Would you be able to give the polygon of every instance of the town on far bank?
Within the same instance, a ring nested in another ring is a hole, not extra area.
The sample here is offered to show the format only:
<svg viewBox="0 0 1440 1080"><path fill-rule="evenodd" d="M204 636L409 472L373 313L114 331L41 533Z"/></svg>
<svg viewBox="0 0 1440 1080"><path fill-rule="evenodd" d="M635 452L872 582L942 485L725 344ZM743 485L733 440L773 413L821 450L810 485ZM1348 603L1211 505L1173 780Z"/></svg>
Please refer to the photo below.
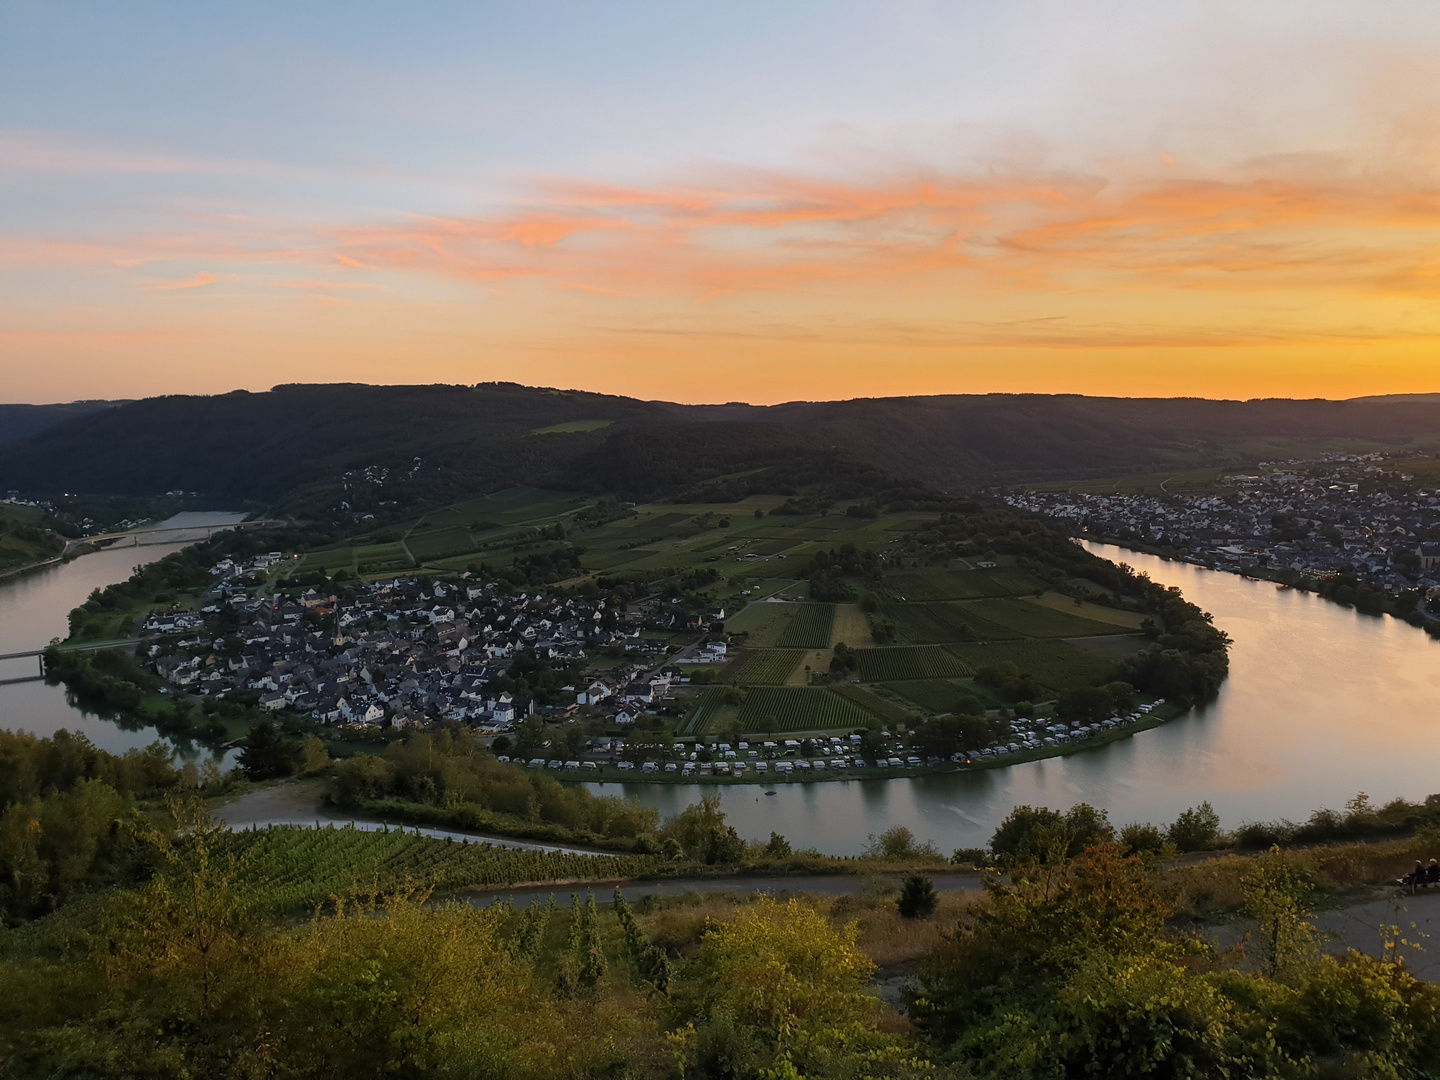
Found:
<svg viewBox="0 0 1440 1080"><path fill-rule="evenodd" d="M1200 615L1173 595L1087 554L1036 521L1003 537L986 534L1012 522L810 510L802 515L686 513L667 507L643 507L604 527L643 533L645 547L603 551L603 528L576 545L551 523L535 527L542 546L507 567L416 567L410 575L315 566L326 555L284 548L219 558L195 571L204 584L136 610L142 641L138 651L173 701L200 706L203 716L261 715L290 730L323 735L335 755L365 752L416 730L460 726L515 763L578 779L774 781L985 767L1082 749L1176 716L1223 678L1223 634L1180 632ZM586 572L597 547L599 559L672 558L660 575ZM114 631L96 599L71 622L106 640ZM551 583L515 582L542 563ZM670 529L681 541L655 555Z"/></svg>
<svg viewBox="0 0 1440 1080"><path fill-rule="evenodd" d="M1386 611L1440 636L1440 460L1402 452L1334 453L1312 458L1261 462L1251 470L1209 470L1196 473L1066 485L1052 484L1005 496L1008 506L1060 520L1081 535L1220 570L1235 572L1312 590L1375 615Z"/></svg>

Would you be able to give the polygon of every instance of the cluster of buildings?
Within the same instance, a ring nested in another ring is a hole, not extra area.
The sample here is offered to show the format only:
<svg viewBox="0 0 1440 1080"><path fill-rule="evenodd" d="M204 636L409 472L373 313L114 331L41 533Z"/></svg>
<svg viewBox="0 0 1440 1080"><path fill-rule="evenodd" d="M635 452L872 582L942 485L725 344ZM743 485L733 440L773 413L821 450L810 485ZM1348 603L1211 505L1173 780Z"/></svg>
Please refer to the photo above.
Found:
<svg viewBox="0 0 1440 1080"><path fill-rule="evenodd" d="M678 620L653 604L627 615L604 601L510 592L498 584L402 579L361 586L343 600L309 589L299 594L267 596L255 583L284 557L274 552L241 565L225 560L211 569L215 582L201 611L155 614L145 622L145 631L158 637L147 650L156 672L175 688L205 696L259 690L262 710L290 710L334 726L407 726L457 720L490 732L504 732L540 709L524 680L511 678L511 663L522 653L559 672L587 670L603 655L622 661L618 666L596 670L549 694L550 708L628 723L666 697L678 670L655 668L643 655L654 649L666 652L664 623ZM687 649L723 658L725 646L719 642Z"/></svg>
<svg viewBox="0 0 1440 1080"><path fill-rule="evenodd" d="M1222 569L1293 570L1310 577L1325 578L1347 573L1394 594L1414 588L1440 588L1440 526L1440 490L1414 485L1414 477L1386 467L1384 455L1332 455L1317 460L1264 463L1255 472L1223 476L1214 491L1202 494L1085 494L1029 492L1005 498L1012 507L1066 520L1080 533L1168 548L1187 560Z"/></svg>

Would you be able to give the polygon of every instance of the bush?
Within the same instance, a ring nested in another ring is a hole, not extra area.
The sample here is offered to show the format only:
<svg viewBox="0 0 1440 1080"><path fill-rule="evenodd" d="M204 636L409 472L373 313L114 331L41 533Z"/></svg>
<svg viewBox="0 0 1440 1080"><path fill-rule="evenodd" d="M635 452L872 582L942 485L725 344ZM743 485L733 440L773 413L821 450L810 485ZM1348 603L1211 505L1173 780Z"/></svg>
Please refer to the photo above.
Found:
<svg viewBox="0 0 1440 1080"><path fill-rule="evenodd" d="M1119 835L1120 843L1128 854L1160 853L1166 841L1166 836L1158 827L1148 823L1132 823L1123 827Z"/></svg>
<svg viewBox="0 0 1440 1080"><path fill-rule="evenodd" d="M991 852L1001 861L1019 861L1038 860L1044 862L1075 857L1088 847L1113 842L1115 834L1105 812L1081 802L1065 814L1043 807L1017 806L995 831L990 842Z"/></svg>
<svg viewBox="0 0 1440 1080"><path fill-rule="evenodd" d="M1214 846L1219 836L1219 818L1210 803L1206 801L1196 807L1184 811L1168 829L1168 838L1182 852L1200 851Z"/></svg>

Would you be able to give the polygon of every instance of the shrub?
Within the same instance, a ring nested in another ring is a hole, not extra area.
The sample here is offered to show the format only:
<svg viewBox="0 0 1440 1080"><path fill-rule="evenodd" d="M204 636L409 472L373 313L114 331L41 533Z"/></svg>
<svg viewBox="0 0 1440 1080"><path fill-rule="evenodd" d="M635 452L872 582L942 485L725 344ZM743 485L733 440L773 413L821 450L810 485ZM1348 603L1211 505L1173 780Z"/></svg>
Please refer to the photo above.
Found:
<svg viewBox="0 0 1440 1080"><path fill-rule="evenodd" d="M910 919L927 918L934 914L940 901L930 878L920 874L914 874L906 878L897 905L898 912L903 918Z"/></svg>
<svg viewBox="0 0 1440 1080"><path fill-rule="evenodd" d="M1207 800L1197 807L1185 810L1169 828L1168 837L1181 852L1201 851L1213 846L1219 835L1219 817Z"/></svg>

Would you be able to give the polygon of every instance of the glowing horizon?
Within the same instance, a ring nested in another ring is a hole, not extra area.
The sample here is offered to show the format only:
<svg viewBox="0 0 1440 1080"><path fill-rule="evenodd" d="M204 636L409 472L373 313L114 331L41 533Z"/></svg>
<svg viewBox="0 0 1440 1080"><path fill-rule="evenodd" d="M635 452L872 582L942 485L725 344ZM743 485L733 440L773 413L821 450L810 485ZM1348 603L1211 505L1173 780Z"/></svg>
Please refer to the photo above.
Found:
<svg viewBox="0 0 1440 1080"><path fill-rule="evenodd" d="M5 401L54 401L264 388L287 382L462 383L502 380L695 403L1002 392L1159 396L1343 398L1440 390L1440 12L1415 4L1363 12L1346 5L1094 5L1032 4L992 8L925 5L700 9L495 6L463 13L423 6L405 16L247 6L244 11L12 9L0 16L0 359Z"/></svg>

